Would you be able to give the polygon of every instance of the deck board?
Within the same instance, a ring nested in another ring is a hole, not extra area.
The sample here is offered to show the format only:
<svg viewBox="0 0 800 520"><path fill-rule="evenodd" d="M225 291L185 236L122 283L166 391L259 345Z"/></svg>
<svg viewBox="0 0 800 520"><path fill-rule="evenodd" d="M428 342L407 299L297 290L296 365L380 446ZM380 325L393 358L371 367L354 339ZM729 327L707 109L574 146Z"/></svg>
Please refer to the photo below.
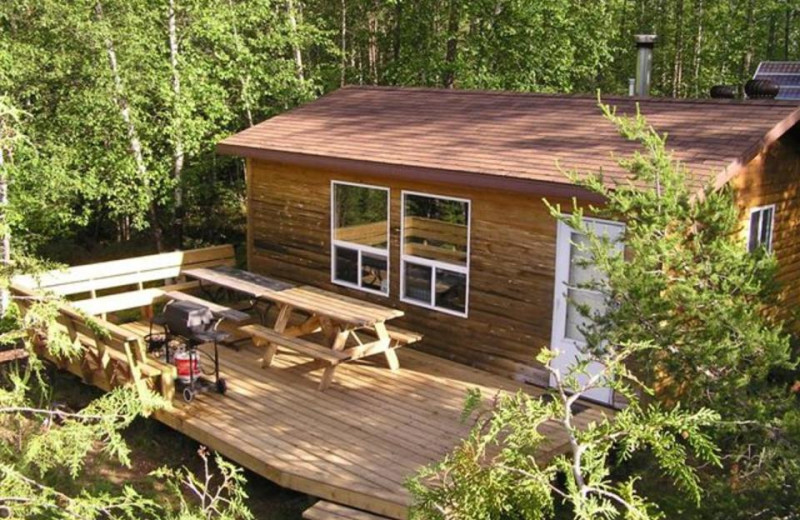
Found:
<svg viewBox="0 0 800 520"><path fill-rule="evenodd" d="M387 369L379 357L341 365L330 388L323 393L316 390L324 366L296 353L281 349L269 369L260 368L261 350L245 343L239 350L221 348L221 373L228 381L228 392L224 397L214 393L201 394L190 405L176 399L173 410L159 412L156 418L278 484L335 503L332 511L347 511L336 504L391 518L405 518L410 499L403 483L421 467L438 460L468 434L472 423L459 421L468 388L479 388L487 401L500 392L515 392L521 389L538 396L544 391L407 348L398 350L401 368L397 373ZM566 446L566 439L558 424L547 424L543 430L549 437L541 452L554 454ZM604 409L590 405L576 417L584 423L601 418ZM126 324L124 328L142 335L148 332L147 323Z"/></svg>
<svg viewBox="0 0 800 520"><path fill-rule="evenodd" d="M308 520L386 520L386 517L380 516L346 507L341 505L325 501L319 501L310 508L303 512L303 519Z"/></svg>

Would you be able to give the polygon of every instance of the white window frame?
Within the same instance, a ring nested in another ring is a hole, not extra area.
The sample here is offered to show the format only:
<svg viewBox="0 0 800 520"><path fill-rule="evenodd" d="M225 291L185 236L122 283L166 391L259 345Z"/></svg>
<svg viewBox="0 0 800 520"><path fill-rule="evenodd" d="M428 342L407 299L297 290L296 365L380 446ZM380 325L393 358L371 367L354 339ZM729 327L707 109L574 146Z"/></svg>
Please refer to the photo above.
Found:
<svg viewBox="0 0 800 520"><path fill-rule="evenodd" d="M400 300L409 304L433 310L454 316L468 318L469 310L471 249L471 239L472 201L468 199L436 194L406 190L401 190L401 221L400 244ZM408 195L447 200L468 204L466 266L461 266L445 262L423 258L405 253L405 225L406 199ZM437 268L464 274L466 282L465 304L463 313L454 310L441 307L435 305L435 296L436 272ZM431 268L431 303L428 304L405 296L405 279L406 261Z"/></svg>
<svg viewBox="0 0 800 520"><path fill-rule="evenodd" d="M390 222L391 218L391 191L389 187L335 180L331 180L330 197L330 227L331 239L330 258L331 280L333 284L386 297L390 296L391 258L390 252L391 246ZM387 203L386 236L386 250L382 249L337 239L335 238L336 226L336 205L335 194L337 185L348 186L380 190L386 192ZM363 253L379 256L386 258L386 291L381 291L362 286L362 259ZM337 279L336 274L336 246L357 251L357 270L359 282L357 284Z"/></svg>
<svg viewBox="0 0 800 520"><path fill-rule="evenodd" d="M754 250L750 249L750 244L753 231L752 226L752 218L754 213L762 213L765 211L770 210L770 233L766 243L767 251L772 252L773 248L773 241L776 207L775 203L751 208L748 214L748 230L746 246L751 253ZM764 222L763 216L759 218L759 227L757 231L757 247L764 245L765 244L759 241Z"/></svg>

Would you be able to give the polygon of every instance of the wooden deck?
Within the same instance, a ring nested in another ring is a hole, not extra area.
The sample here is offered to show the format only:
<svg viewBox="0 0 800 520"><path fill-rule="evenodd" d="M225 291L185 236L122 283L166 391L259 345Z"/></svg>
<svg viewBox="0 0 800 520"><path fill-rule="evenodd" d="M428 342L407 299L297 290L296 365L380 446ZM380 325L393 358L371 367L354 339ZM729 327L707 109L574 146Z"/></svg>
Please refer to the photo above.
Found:
<svg viewBox="0 0 800 520"><path fill-rule="evenodd" d="M523 387L509 380L406 348L398 352L402 368L397 372L390 372L378 358L341 366L335 381L325 393L316 390L323 367L293 352L283 350L268 370L260 368L260 351L246 344L240 351L224 347L221 352L221 370L230 387L225 397L214 393L201 394L190 405L176 399L174 411L158 413L158 419L279 485L333 502L392 518L405 518L410 497L403 484L420 467L438 460L469 432L470 425L461 423L460 418L467 389L479 387L488 400L500 390L515 391ZM549 440L543 454L552 454L566 448L566 440L559 425L548 426ZM601 408L586 407L577 417L585 422L600 418ZM146 324L140 323L124 326L140 334L146 333ZM542 391L526 385L525 390L535 394Z"/></svg>

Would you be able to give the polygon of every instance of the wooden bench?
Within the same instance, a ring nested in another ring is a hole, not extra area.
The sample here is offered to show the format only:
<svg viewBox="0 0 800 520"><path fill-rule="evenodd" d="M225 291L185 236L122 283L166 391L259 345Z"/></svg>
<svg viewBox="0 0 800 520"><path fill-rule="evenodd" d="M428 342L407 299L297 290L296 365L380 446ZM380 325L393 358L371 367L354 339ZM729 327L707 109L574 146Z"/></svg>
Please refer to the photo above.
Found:
<svg viewBox="0 0 800 520"><path fill-rule="evenodd" d="M166 300L169 293L198 287L196 282L183 282L159 288L149 288L74 301L70 302L71 306L93 316L106 314L123 310L147 307Z"/></svg>
<svg viewBox="0 0 800 520"><path fill-rule="evenodd" d="M256 324L252 324L241 327L242 331L250 335L256 345L265 348L262 366L266 368L270 366L279 346L284 347L327 364L319 385L319 390L324 391L331 383L335 369L340 363L349 359L348 355L342 352L336 351L321 345L299 338L286 335L264 326Z"/></svg>
<svg viewBox="0 0 800 520"><path fill-rule="evenodd" d="M73 301L72 306L92 315L104 316L108 313L140 307L149 310L152 304L165 300L165 292L195 288L199 286L198 281L186 281L182 279L185 271L202 267L231 266L235 264L234 250L231 244L198 249L165 253L72 267L62 270L52 270L36 276L16 276L13 281L16 285L37 291L49 291L65 297L78 297L87 293L90 298Z"/></svg>

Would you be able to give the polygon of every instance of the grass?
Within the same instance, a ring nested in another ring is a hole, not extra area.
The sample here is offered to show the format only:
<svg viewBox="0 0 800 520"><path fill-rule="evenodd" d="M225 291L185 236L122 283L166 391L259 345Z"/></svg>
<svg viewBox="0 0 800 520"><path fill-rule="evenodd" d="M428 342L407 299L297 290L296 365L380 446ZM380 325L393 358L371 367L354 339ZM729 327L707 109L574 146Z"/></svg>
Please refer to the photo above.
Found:
<svg viewBox="0 0 800 520"><path fill-rule="evenodd" d="M163 503L165 495L163 484L149 474L160 466L185 467L198 475L202 475L202 462L197 453L200 446L197 442L153 419L139 418L125 431L124 436L132 452L132 467L125 467L96 453L92 455L78 479L72 481L67 474L53 474L48 477L58 480L60 489L69 493L76 493L83 489L113 493L121 490L124 485L130 485L145 496ZM297 520L301 518L301 513L315 502L314 498L282 488L254 473L246 470L248 505L256 518L268 520ZM68 373L56 372L52 378L53 401L77 411L101 394L100 390L85 384L78 378Z"/></svg>

